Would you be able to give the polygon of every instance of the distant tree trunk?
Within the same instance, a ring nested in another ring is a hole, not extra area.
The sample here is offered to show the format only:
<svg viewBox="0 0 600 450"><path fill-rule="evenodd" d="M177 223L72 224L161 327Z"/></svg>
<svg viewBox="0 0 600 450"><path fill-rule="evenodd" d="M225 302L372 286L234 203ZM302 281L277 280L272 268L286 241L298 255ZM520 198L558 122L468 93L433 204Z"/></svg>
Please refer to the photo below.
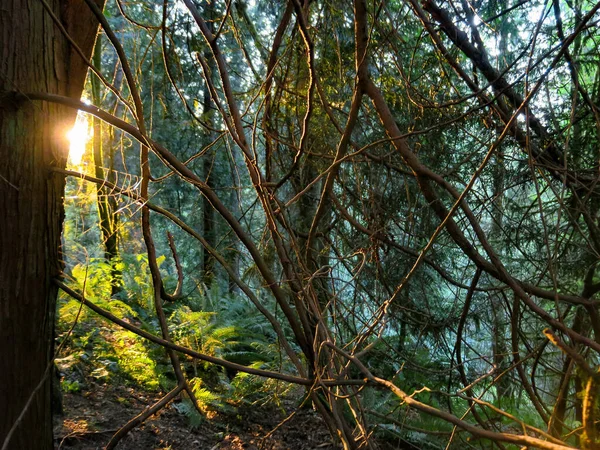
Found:
<svg viewBox="0 0 600 450"><path fill-rule="evenodd" d="M216 247L217 242L215 225L216 215L213 207L205 197L203 200L203 235L206 240L212 247ZM214 176L212 173L215 168L216 158L216 152L212 149L202 157L202 177L210 189L214 189ZM209 292L215 279L215 266L214 259L208 250L204 247L203 252L203 264L202 281ZM203 91L203 101L202 105L203 111L202 117L206 124L212 128L214 124L215 107L210 94L209 88L205 85ZM210 2L203 3L204 13L207 19L209 28L213 33L213 24L212 20L214 13L214 4ZM207 50L205 57L211 67L212 72L208 76L215 78L216 69L213 66L210 50ZM215 135L213 132L207 132L208 137L207 144L213 142Z"/></svg>
<svg viewBox="0 0 600 450"><path fill-rule="evenodd" d="M235 188L231 190L229 198L230 205L230 209L236 218L239 218L241 214L241 200L239 191L240 181L237 172L238 161L235 152L233 152L230 160L231 178L232 184ZM228 251L230 264L235 274L239 276L240 272L240 254L239 250L240 244L239 239L233 232L228 245ZM233 295L237 295L241 294L239 287L235 281L230 276L228 286L228 292Z"/></svg>
<svg viewBox="0 0 600 450"><path fill-rule="evenodd" d="M0 403L0 447L31 450L52 449L51 390L54 322L57 291L51 280L60 274L62 267L59 249L63 217L64 176L54 173L52 168L65 168L68 150L65 134L73 124L76 112L54 104L30 101L20 94L43 92L80 98L87 69L80 57L74 53L40 0L11 0L2 2L0 13ZM98 26L84 3L67 0L46 0L50 7L86 55L90 55ZM9 444L6 437L17 422ZM30 405L26 408L27 401L34 392Z"/></svg>
<svg viewBox="0 0 600 450"><path fill-rule="evenodd" d="M118 240L118 218L116 200L105 185L97 184L97 204L99 221L106 262L111 266L111 295L113 296L121 290L121 271L116 267L119 259ZM112 171L110 166L106 174L104 170L105 158L103 149L104 139L102 131L102 121L94 116L93 121L94 136L93 141L93 153L95 173L96 178L103 179L108 179ZM101 107L100 80L96 77L92 77L91 81L92 89L92 104ZM101 66L101 47L99 36L94 51L93 64L99 70ZM114 143L111 138L109 146L109 158L111 167L114 153Z"/></svg>
<svg viewBox="0 0 600 450"><path fill-rule="evenodd" d="M505 372L508 358L507 335L507 330L508 322L502 295L498 292L491 292L491 297L492 339L493 362L495 366L495 376L499 376ZM505 197L506 185L505 180L506 170L503 152L499 152L497 156L497 163L494 169L493 196L495 205L492 211L492 223L489 238L501 242L503 238L505 207ZM511 383L509 376L503 376L495 382L497 402L511 398L509 392Z"/></svg>
<svg viewBox="0 0 600 450"><path fill-rule="evenodd" d="M203 200L203 235L206 240L214 248L216 244L215 225L216 216L213 207L205 197ZM214 261L212 256L208 250L204 247L203 252L203 266L202 279L206 289L210 291L214 278ZM214 176L211 172L215 168L213 167L215 160L209 156L216 154L212 150L204 155L202 159L202 178L212 190L214 187ZM203 110L203 118L211 127L213 122L212 102L207 87L204 88ZM214 133L209 133L209 141L210 143Z"/></svg>

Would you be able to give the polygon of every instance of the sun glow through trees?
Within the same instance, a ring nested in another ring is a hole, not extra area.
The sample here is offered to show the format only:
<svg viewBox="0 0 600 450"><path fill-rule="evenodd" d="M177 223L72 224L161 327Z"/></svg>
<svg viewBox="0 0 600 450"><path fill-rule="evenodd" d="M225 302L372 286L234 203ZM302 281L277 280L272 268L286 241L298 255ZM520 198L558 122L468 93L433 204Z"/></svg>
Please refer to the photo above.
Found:
<svg viewBox="0 0 600 450"><path fill-rule="evenodd" d="M91 138L92 135L87 116L81 113L78 113L76 121L72 129L66 134L70 143L69 154L69 163L74 166L78 166L81 165L82 159L86 149L87 144Z"/></svg>

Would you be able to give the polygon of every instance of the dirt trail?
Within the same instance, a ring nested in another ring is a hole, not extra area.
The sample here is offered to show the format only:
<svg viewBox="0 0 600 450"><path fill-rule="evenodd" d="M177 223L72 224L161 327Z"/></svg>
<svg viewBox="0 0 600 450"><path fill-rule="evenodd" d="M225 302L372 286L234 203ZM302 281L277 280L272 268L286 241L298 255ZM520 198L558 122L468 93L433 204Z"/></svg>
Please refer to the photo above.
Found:
<svg viewBox="0 0 600 450"><path fill-rule="evenodd" d="M330 450L335 449L330 436L318 415L310 409L300 409L274 432L264 438L287 417L281 408L247 405L238 407L236 414L215 414L210 420L206 419L197 428L191 428L188 419L172 404L123 439L117 448L127 450L185 450L189 449L216 450L313 450L317 449ZM62 450L102 450L118 428L159 399L126 387L97 386L86 393L66 393L63 397L64 414L55 418L55 448ZM293 411L291 401L284 407L289 412Z"/></svg>

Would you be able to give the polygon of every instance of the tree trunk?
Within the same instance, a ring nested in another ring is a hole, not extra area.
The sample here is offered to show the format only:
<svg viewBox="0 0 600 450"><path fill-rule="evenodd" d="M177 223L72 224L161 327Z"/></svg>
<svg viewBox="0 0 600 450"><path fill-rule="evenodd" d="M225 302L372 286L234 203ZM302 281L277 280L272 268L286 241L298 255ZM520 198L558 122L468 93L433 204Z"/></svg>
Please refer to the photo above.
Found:
<svg viewBox="0 0 600 450"><path fill-rule="evenodd" d="M122 274L117 265L119 261L118 236L118 227L119 219L116 213L117 207L115 198L104 184L98 184L96 189L99 224L106 263L110 265L111 281L111 297L115 296L121 289ZM99 179L106 179L115 184L113 168L114 140L110 138L108 158L104 156L104 144L103 125L101 119L93 116L93 155L95 175ZM97 77L92 77L91 82L93 104L102 109L101 82ZM102 55L101 36L99 36L94 49L93 62L96 69L100 70ZM105 160L109 160L108 170L104 170Z"/></svg>
<svg viewBox="0 0 600 450"><path fill-rule="evenodd" d="M51 170L56 167L64 169L68 151L66 133L73 124L76 112L57 105L26 100L28 92L44 92L80 98L87 69L80 57L76 55L40 0L6 0L0 9L0 354L0 447L10 449L52 449L51 384L54 321L57 291L51 280L61 273L60 240L63 217L64 177ZM46 0L50 7L85 54L91 53L97 29L97 25L83 2L63 0ZM9 443L6 438L12 428L13 432Z"/></svg>
<svg viewBox="0 0 600 450"><path fill-rule="evenodd" d="M203 218L203 236L210 245L215 248L217 247L216 226L216 216L214 208L206 198L203 198L203 210L202 214ZM215 260L207 249L203 248L203 260L202 278L207 294L211 291L213 283L215 279ZM211 150L202 157L202 178L211 190L215 187L213 170L214 172L217 156L215 150ZM210 128L214 127L214 118L216 109L210 94L209 88L206 84L203 89L203 110L202 118ZM202 3L205 15L208 21L209 31L214 32L213 25L214 3L206 1ZM211 74L207 75L214 79L217 71L212 62L210 51L206 50L205 57L211 69ZM215 132L207 132L207 144L213 142L216 137Z"/></svg>

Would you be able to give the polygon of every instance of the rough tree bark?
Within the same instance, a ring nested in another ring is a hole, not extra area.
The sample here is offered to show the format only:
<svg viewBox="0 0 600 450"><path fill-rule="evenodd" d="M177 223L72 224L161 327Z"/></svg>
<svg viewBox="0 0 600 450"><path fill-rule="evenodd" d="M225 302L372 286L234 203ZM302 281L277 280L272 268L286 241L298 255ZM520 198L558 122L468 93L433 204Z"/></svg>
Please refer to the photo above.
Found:
<svg viewBox="0 0 600 450"><path fill-rule="evenodd" d="M90 56L97 32L97 25L84 3L71 0L5 0L0 7L0 403L0 447L14 449L52 449L51 378L54 321L57 291L51 280L61 273L60 240L63 217L64 176L51 170L65 167L68 151L66 132L74 124L75 112L58 105L27 100L27 92L43 92L79 98L83 88L87 67L80 56L74 51L47 9L58 19L85 55ZM12 428L13 432L9 443L7 437Z"/></svg>

